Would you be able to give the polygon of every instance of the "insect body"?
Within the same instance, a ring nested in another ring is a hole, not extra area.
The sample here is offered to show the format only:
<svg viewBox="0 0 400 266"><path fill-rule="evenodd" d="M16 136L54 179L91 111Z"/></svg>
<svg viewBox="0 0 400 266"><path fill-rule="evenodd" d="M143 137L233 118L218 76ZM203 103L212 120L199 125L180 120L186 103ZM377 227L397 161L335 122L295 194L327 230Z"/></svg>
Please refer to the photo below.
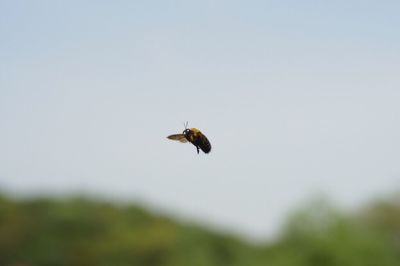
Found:
<svg viewBox="0 0 400 266"><path fill-rule="evenodd" d="M181 133L183 134L177 134L171 135L167 137L168 139L175 140L179 141L183 143L189 142L193 144L196 148L198 154L200 149L205 153L209 153L211 150L211 145L209 141L203 133L199 130L195 128L187 128Z"/></svg>

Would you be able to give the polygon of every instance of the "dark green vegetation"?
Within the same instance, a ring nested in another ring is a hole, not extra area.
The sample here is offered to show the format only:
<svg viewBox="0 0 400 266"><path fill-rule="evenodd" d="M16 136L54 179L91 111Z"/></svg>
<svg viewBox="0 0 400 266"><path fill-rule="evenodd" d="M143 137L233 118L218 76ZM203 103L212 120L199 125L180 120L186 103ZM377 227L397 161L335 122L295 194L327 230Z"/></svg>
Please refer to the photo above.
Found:
<svg viewBox="0 0 400 266"><path fill-rule="evenodd" d="M292 215L289 219L280 237L272 243L255 245L246 242L234 236L212 232L198 226L178 223L168 218L152 214L136 206L118 206L107 203L79 198L65 200L47 199L13 200L3 196L0 200L0 265L30 265L34 266L81 265L121 266L130 265L150 266L159 265L177 266L238 265L252 266L263 265L290 266L321 265L325 266L342 265L362 266L375 265L400 265L400 204L393 201L385 201L374 204L354 214L343 214L326 204L320 203L312 204Z"/></svg>

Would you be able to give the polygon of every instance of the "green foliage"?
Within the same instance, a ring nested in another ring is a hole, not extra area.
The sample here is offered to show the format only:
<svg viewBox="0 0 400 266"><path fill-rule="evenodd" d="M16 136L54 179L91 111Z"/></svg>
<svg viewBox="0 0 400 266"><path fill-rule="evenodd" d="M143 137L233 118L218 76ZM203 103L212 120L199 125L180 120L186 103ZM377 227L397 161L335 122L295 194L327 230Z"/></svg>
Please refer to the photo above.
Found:
<svg viewBox="0 0 400 266"><path fill-rule="evenodd" d="M397 252L393 249L393 243L387 242L384 231L377 228L372 228L370 223L362 217L354 215L352 216L346 216L339 213L330 206L320 202L315 202L306 208L294 214L290 219L284 231L284 234L276 245L275 249L278 252L285 252L286 256L278 256L277 261L283 260L282 264L278 263L277 265L324 265L328 266L339 265L366 266L371 265L399 265L400 259ZM396 210L392 209L389 213L382 213L383 216L391 215L393 211L400 212L400 205ZM388 234L397 234L393 231ZM381 227L386 227L382 223Z"/></svg>
<svg viewBox="0 0 400 266"><path fill-rule="evenodd" d="M13 200L6 197L0 197L0 265L27 265L38 266L77 265L121 266L130 265L153 266L207 266L212 265L221 266L228 265L233 266L246 265L305 266L322 265L326 266L347 265L357 266L374 265L389 266L400 265L400 204L388 201L376 203L356 214L344 215L328 204L318 201L295 213L290 217L279 239L270 244L252 245L234 236L210 231L200 226L178 223L167 217L156 215L136 206L118 206L103 202L79 198L63 200L47 199Z"/></svg>

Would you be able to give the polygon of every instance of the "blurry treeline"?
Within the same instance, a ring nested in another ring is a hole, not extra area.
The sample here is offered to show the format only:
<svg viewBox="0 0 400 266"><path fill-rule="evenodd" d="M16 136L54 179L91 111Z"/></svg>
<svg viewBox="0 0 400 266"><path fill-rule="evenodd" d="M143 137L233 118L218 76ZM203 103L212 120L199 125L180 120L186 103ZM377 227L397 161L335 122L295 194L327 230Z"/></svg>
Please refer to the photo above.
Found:
<svg viewBox="0 0 400 266"><path fill-rule="evenodd" d="M350 214L343 213L322 201L317 201L299 210L289 217L280 236L271 243L252 244L232 235L208 230L200 226L181 223L167 217L154 214L134 205L122 206L100 201L81 198L61 199L53 199L49 198L16 200L5 196L0 196L0 265L38 266L77 265L126 266L130 265L151 266L159 265L172 266L221 266L250 265L293 266L334 265L371 266L400 265L400 203L395 200L380 201Z"/></svg>

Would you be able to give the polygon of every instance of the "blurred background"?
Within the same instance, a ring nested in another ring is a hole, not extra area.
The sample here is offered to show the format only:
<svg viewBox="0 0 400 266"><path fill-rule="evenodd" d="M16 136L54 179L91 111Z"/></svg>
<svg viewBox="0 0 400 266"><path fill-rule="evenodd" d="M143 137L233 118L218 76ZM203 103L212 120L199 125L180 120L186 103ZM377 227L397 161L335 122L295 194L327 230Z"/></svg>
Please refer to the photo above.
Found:
<svg viewBox="0 0 400 266"><path fill-rule="evenodd" d="M400 3L395 1L278 1L12 1L2 0L0 7L0 265L316 265L400 265L400 128L399 81L400 57ZM182 132L186 121L193 127L199 128L211 141L214 150L209 154L197 154L194 146L170 141L165 136Z"/></svg>

